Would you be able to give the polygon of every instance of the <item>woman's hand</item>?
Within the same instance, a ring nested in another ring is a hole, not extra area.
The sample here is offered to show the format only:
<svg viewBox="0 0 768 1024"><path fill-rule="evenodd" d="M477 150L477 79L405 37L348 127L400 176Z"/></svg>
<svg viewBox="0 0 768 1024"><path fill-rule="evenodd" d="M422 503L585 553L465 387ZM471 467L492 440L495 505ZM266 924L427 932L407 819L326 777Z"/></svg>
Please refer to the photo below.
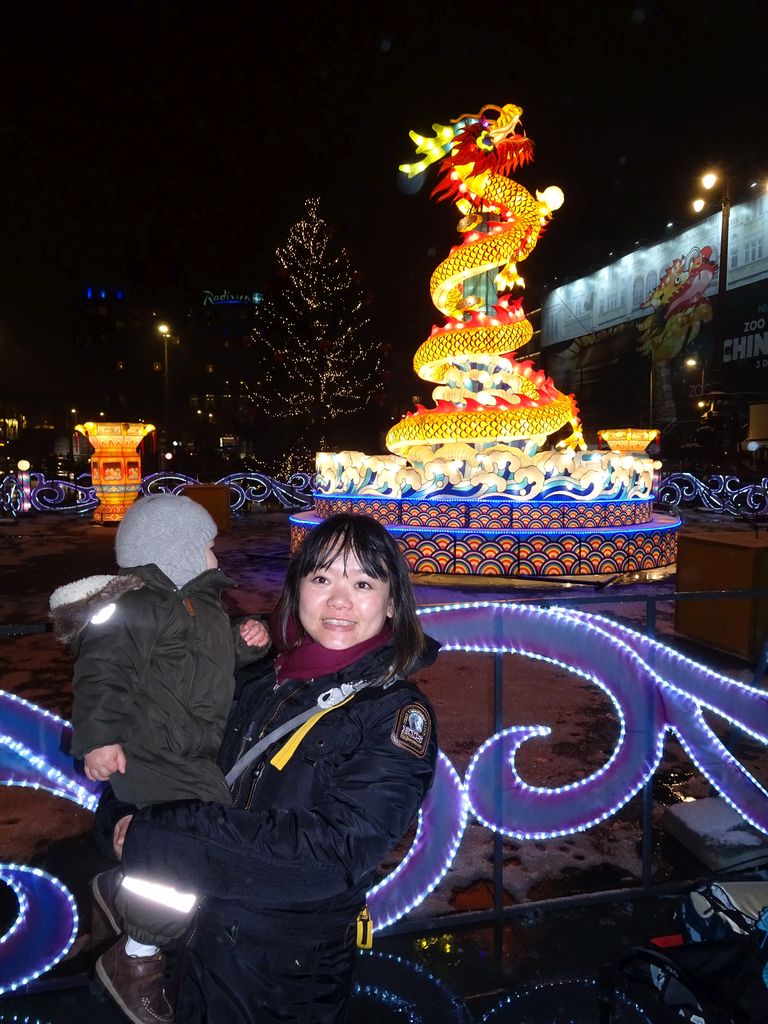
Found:
<svg viewBox="0 0 768 1024"><path fill-rule="evenodd" d="M249 647L262 647L267 646L270 642L269 634L264 624L254 619L249 618L239 625L240 636Z"/></svg>
<svg viewBox="0 0 768 1024"><path fill-rule="evenodd" d="M126 833L134 815L126 815L118 820L113 833L113 847L115 854L118 859L122 859L122 854Z"/></svg>
<svg viewBox="0 0 768 1024"><path fill-rule="evenodd" d="M126 759L121 744L111 744L95 748L84 755L84 768L86 777L92 781L107 781L114 772L125 773L126 769Z"/></svg>

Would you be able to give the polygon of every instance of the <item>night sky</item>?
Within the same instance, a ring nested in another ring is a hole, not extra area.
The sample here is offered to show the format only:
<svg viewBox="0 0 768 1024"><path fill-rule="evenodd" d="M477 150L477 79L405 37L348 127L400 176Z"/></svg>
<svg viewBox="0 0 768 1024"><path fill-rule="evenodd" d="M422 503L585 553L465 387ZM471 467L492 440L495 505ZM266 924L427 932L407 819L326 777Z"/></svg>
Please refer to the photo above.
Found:
<svg viewBox="0 0 768 1024"><path fill-rule="evenodd" d="M87 283L198 298L204 288L263 288L274 268L274 250L301 214L306 196L321 196L321 212L337 231L372 294L375 335L403 354L403 370L434 320L427 289L430 272L457 238L452 208L429 201L435 169L417 194L407 194L396 166L413 156L408 129L423 130L489 103L515 102L524 108L523 125L536 144L536 161L519 176L530 189L559 183L567 200L522 271L528 282L527 307L539 307L544 287L583 274L636 245L663 237L667 220L686 223L697 174L712 161L728 158L736 186L768 168L764 75L768 20L757 0L729 4L611 0L474 4L414 0L410 3L185 2L101 3L2 0L0 197L3 267L0 284L0 348L20 384L62 355L73 299Z"/></svg>

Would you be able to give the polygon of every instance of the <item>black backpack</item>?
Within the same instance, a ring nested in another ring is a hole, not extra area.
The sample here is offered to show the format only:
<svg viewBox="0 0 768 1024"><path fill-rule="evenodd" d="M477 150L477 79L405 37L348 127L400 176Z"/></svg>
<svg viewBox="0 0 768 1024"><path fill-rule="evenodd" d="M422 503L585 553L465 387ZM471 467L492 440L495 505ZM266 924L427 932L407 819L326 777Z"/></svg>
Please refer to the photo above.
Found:
<svg viewBox="0 0 768 1024"><path fill-rule="evenodd" d="M765 961L751 937L746 936L705 942L699 942L662 949L652 946L631 948L601 976L601 1024L618 1024L616 993L621 992L626 999L635 1000L654 1024L768 1024L768 990L762 976Z"/></svg>
<svg viewBox="0 0 768 1024"><path fill-rule="evenodd" d="M618 1022L615 993L620 992L627 998L635 998L654 1024L768 1024L768 909L765 905L768 889L765 883L738 883L710 883L692 892L683 900L677 915L682 934L670 937L673 942L632 948L601 974L601 1024Z"/></svg>

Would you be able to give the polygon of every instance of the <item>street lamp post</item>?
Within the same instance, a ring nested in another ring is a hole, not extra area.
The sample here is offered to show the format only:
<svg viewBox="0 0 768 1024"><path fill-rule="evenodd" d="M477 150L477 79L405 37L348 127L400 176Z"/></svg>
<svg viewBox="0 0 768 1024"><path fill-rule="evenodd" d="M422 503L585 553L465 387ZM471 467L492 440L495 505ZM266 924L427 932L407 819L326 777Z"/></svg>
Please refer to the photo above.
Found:
<svg viewBox="0 0 768 1024"><path fill-rule="evenodd" d="M74 437L75 433L74 426L76 421L77 409L72 406L69 411L69 416L67 421L68 435L68 454L69 464L67 468L69 473L74 470Z"/></svg>
<svg viewBox="0 0 768 1024"><path fill-rule="evenodd" d="M162 448L166 449L168 444L169 430L169 353L168 349L170 337L170 329L167 323L162 323L158 325L158 332L162 335L164 350L164 408ZM160 464L162 469L162 456L163 452L161 452L161 460Z"/></svg>

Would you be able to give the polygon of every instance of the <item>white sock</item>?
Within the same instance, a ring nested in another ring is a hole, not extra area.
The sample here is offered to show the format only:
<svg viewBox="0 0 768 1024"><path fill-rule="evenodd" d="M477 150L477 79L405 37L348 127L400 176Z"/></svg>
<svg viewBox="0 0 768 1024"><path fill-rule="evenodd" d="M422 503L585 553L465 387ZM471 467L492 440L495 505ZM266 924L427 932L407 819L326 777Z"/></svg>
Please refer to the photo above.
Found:
<svg viewBox="0 0 768 1024"><path fill-rule="evenodd" d="M154 955L159 951L157 946L143 944L129 937L126 943L125 951L128 956L135 957L145 957Z"/></svg>

